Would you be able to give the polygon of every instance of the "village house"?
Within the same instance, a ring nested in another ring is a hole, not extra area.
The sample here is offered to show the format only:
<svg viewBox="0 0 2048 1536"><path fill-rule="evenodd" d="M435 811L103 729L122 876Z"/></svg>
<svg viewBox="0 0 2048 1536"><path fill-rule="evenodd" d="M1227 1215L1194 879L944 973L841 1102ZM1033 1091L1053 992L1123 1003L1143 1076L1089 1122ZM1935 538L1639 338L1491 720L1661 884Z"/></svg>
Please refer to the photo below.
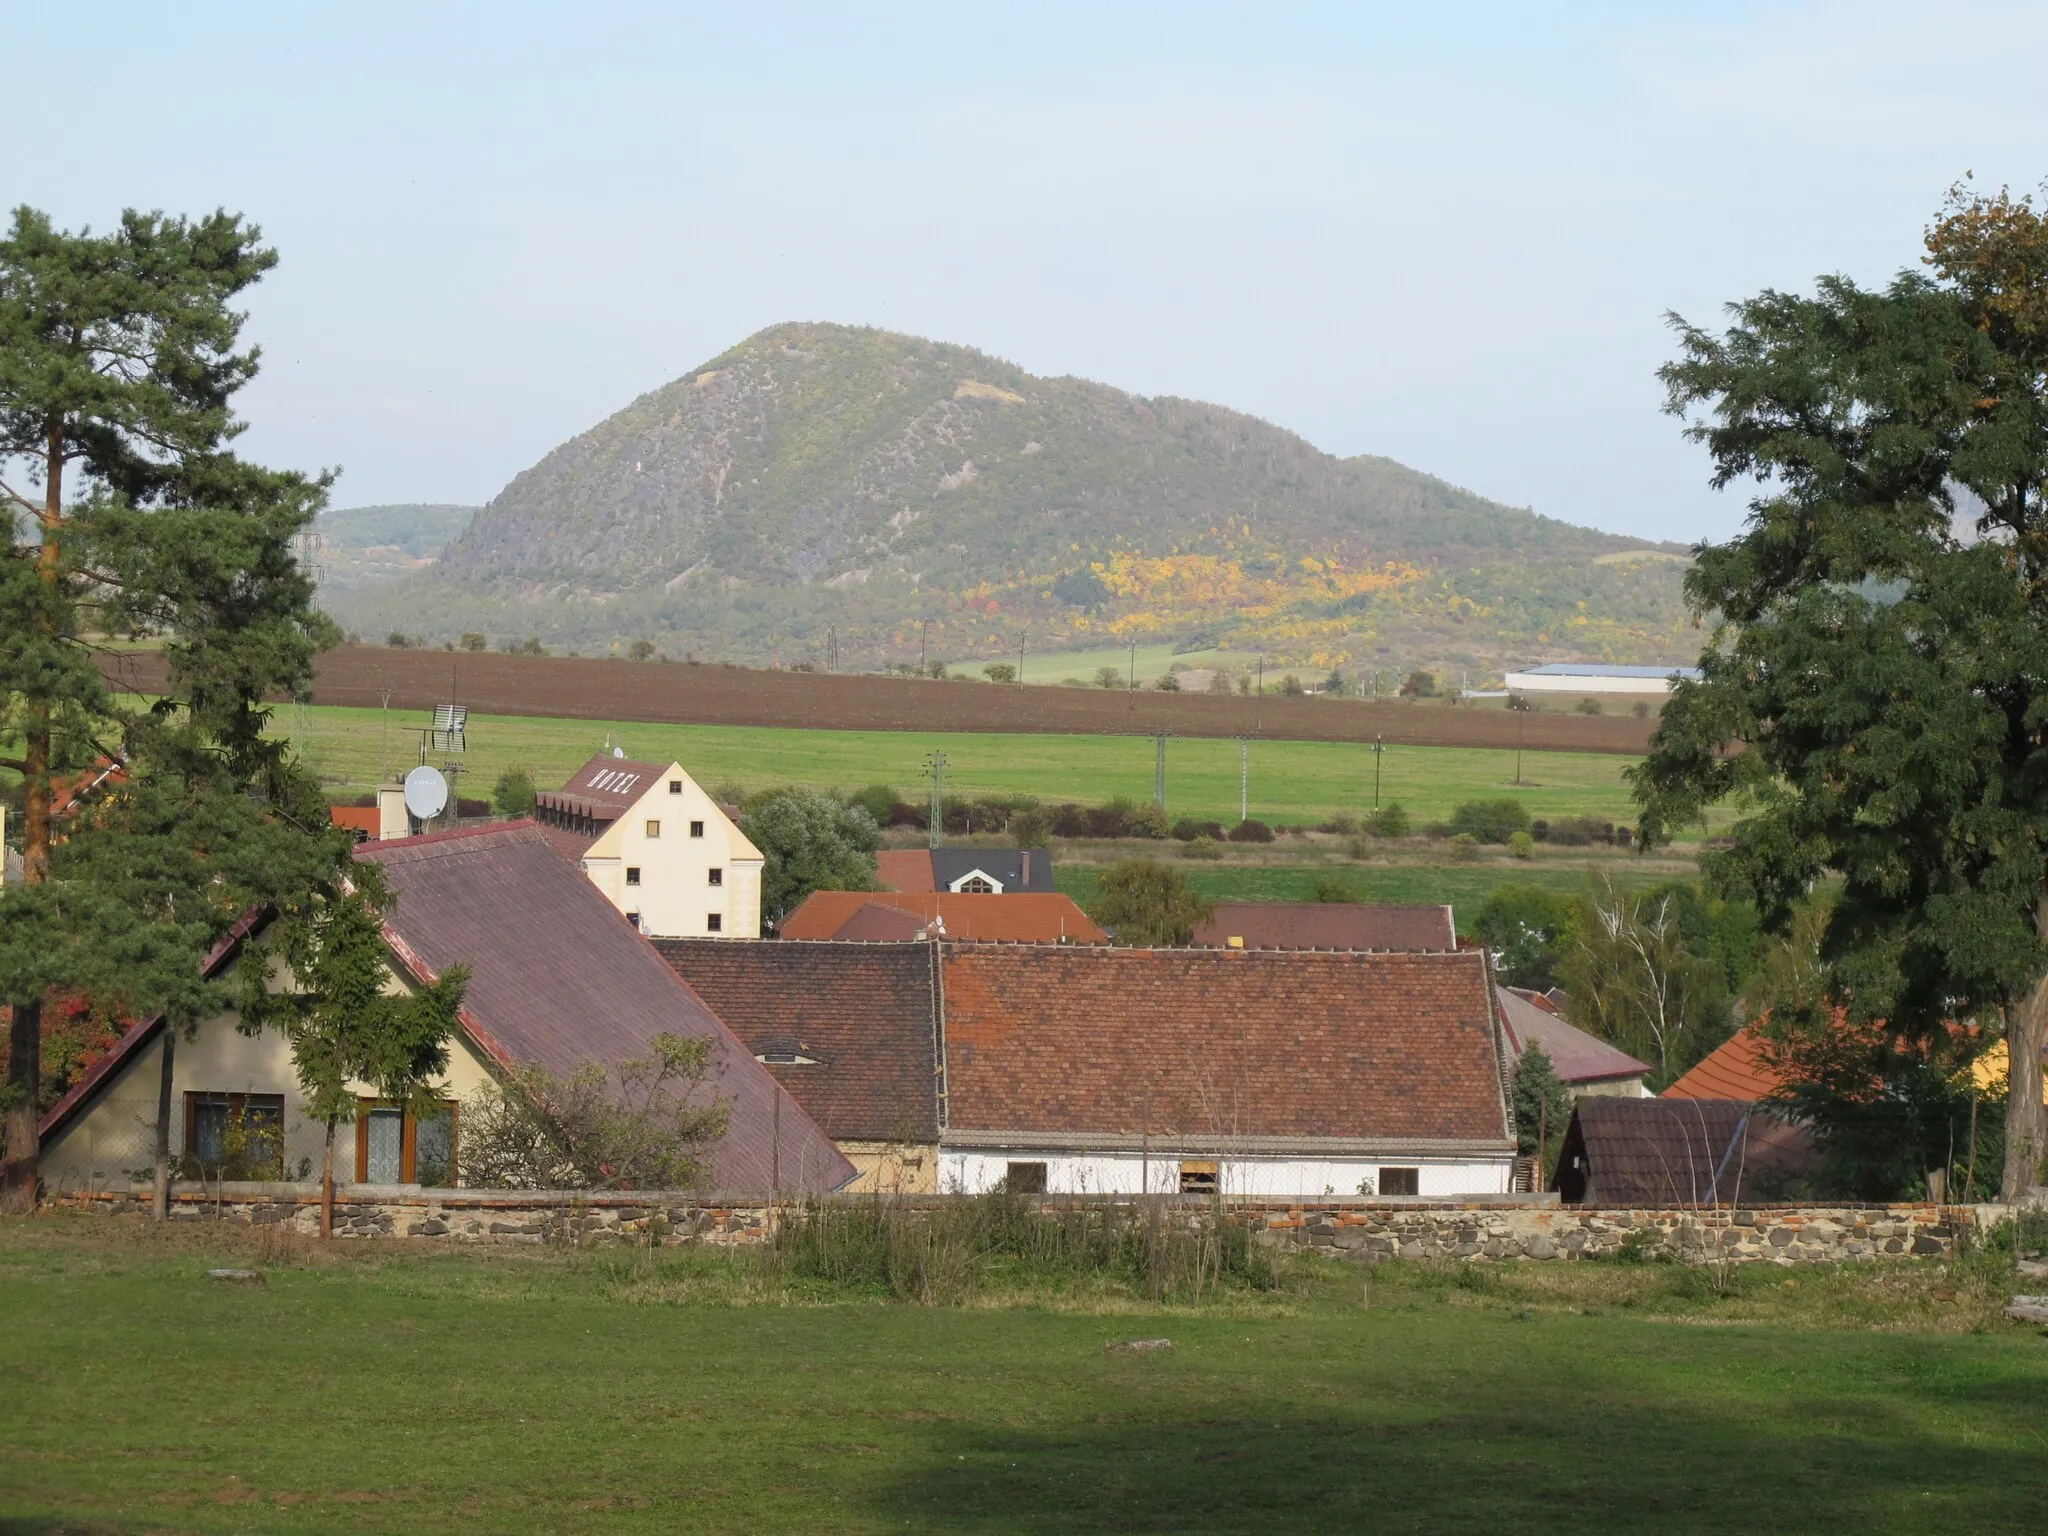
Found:
<svg viewBox="0 0 2048 1536"><path fill-rule="evenodd" d="M1451 906L1432 904L1218 902L1209 920L1196 926L1192 939L1196 945L1237 949L1312 949L1378 951L1424 951L1456 949L1457 943Z"/></svg>
<svg viewBox="0 0 2048 1536"><path fill-rule="evenodd" d="M336 1174L345 1184L461 1184L463 1102L510 1063L532 1063L564 1077L585 1064L646 1056L657 1033L707 1041L710 1071L698 1091L727 1105L727 1129L711 1154L711 1183L728 1190L824 1193L845 1185L856 1172L821 1129L704 1002L558 853L535 822L519 821L361 845L357 857L382 864L397 900L385 926L392 988L426 984L459 963L472 972L441 1096L445 1113L422 1117L378 1101L360 1084L358 1113L338 1136ZM175 1045L171 1086L171 1144L186 1176L304 1181L318 1176L324 1130L303 1114L288 1044L275 1032L244 1036L224 1012ZM164 1039L161 1019L138 1024L43 1118L43 1174L54 1191L125 1185L152 1165ZM252 919L209 959L214 974L262 954L262 924Z"/></svg>
<svg viewBox="0 0 2048 1536"><path fill-rule="evenodd" d="M778 930L782 939L900 940L923 937L1048 944L1103 944L1109 937L1070 897L1056 891L991 894L939 892L813 891L783 921Z"/></svg>
<svg viewBox="0 0 2048 1536"><path fill-rule="evenodd" d="M1056 890L1052 856L1048 849L943 847L939 848L882 851L877 855L878 881L885 889L897 892L987 894L1049 893Z"/></svg>
<svg viewBox="0 0 2048 1536"><path fill-rule="evenodd" d="M657 940L655 948L804 1107L860 1173L852 1192L929 1193L938 1191L939 946L926 942L878 943L701 940Z"/></svg>
<svg viewBox="0 0 2048 1536"><path fill-rule="evenodd" d="M678 763L662 764L599 754L577 771L560 790L537 794L534 815L558 850L577 864L609 901L645 934L660 937L760 937L763 857L727 814Z"/></svg>
<svg viewBox="0 0 2048 1536"><path fill-rule="evenodd" d="M1652 1070L1650 1065L1567 1023L1548 994L1504 986L1497 990L1506 1042L1516 1064L1532 1045L1544 1051L1559 1079L1576 1098L1588 1096L1650 1097L1645 1080Z"/></svg>

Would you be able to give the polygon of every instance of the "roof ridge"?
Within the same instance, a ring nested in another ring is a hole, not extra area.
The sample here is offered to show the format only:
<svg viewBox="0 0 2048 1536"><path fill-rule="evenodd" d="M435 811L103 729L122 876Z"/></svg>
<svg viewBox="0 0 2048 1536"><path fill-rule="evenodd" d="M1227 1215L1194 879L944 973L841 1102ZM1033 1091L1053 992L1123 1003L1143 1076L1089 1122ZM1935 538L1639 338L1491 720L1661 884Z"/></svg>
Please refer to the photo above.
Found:
<svg viewBox="0 0 2048 1536"><path fill-rule="evenodd" d="M357 845L357 857L377 857L386 852L476 839L487 836L500 836L527 831L540 832L540 824L530 816L507 820L491 820L472 826L459 826L441 831L394 839L382 839Z"/></svg>

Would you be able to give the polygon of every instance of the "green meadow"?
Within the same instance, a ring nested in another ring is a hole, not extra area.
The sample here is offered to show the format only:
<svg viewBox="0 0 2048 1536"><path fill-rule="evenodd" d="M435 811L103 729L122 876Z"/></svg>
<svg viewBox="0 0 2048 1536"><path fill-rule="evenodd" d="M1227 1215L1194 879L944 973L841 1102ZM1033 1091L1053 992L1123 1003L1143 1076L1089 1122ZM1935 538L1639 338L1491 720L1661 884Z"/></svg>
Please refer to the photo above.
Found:
<svg viewBox="0 0 2048 1536"><path fill-rule="evenodd" d="M1155 746L1148 737L855 731L611 722L471 715L463 792L486 796L499 774L511 768L527 769L544 788L558 785L591 754L614 747L640 759L679 760L700 782L760 788L783 783L846 790L883 782L914 802L929 793L925 767L933 751L944 753L946 791L962 795L1029 794L1051 802L1100 803L1118 796L1149 803L1155 791ZM1608 754L1531 751L1520 755L1524 784L1516 786L1517 752L1484 749L1388 746L1379 759L1363 744L1253 741L1244 760L1249 815L1276 823L1312 824L1340 812L1363 814L1379 801L1399 802L1420 820L1445 818L1461 800L1509 795L1525 802L1535 818L1589 815L1623 822L1633 815L1623 775L1631 760ZM326 707L282 708L274 720L337 797L358 794L419 761L420 712ZM1240 807L1240 747L1234 739L1174 738L1167 743L1168 814L1236 823Z"/></svg>
<svg viewBox="0 0 2048 1536"><path fill-rule="evenodd" d="M2048 1500L2048 1338L1997 1315L2011 1270L1975 1281L1932 1262L1739 1272L1725 1288L1687 1266L1578 1263L1497 1268L1293 1260L1283 1290L1170 1306L1102 1285L983 1297L976 1305L917 1306L827 1284L780 1284L749 1260L686 1252L433 1251L427 1242L261 1248L247 1230L205 1222L159 1229L60 1214L0 1225L0 1531L26 1536L271 1532L830 1533L1617 1532L2037 1532ZM264 1284L228 1286L204 1277L217 1264L262 1264ZM1171 1348L1119 1354L1116 1342L1164 1338Z"/></svg>

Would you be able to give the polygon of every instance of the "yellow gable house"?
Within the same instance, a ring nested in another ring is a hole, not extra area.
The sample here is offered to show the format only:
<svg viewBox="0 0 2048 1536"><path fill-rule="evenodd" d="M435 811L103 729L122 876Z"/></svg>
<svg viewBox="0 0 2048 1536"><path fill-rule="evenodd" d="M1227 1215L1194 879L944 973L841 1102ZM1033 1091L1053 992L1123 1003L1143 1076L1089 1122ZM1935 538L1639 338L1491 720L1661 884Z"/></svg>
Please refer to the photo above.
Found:
<svg viewBox="0 0 2048 1536"><path fill-rule="evenodd" d="M564 1077L584 1064L646 1056L660 1032L706 1040L710 1070L700 1092L726 1105L726 1130L711 1156L712 1183L723 1189L827 1193L854 1178L854 1167L721 1019L552 847L542 828L516 821L361 846L357 857L382 863L397 901L385 924L392 988L426 985L458 963L472 968L438 1114L416 1117L360 1088L357 1114L337 1134L335 1173L340 1184L458 1186L469 1182L463 1170L462 1103L512 1062L527 1062ZM124 1186L152 1165L160 1094L167 1093L169 1147L184 1178L302 1182L318 1179L325 1129L305 1116L287 1043L275 1030L246 1036L225 1012L175 1042L166 1083L162 1020L139 1023L42 1119L43 1175L53 1193ZM209 958L214 976L261 953L262 924L251 919Z"/></svg>
<svg viewBox="0 0 2048 1536"><path fill-rule="evenodd" d="M559 791L539 793L533 813L557 848L576 862L611 903L649 937L760 937L763 857L726 813L677 762L666 765L599 754L579 769Z"/></svg>

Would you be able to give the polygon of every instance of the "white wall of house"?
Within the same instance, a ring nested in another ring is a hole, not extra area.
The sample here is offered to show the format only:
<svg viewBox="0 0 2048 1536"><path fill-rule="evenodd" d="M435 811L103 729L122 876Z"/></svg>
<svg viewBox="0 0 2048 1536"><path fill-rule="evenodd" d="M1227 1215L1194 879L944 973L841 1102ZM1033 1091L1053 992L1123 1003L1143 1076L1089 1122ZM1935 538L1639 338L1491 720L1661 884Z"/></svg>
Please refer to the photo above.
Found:
<svg viewBox="0 0 2048 1536"><path fill-rule="evenodd" d="M622 913L637 914L642 931L654 937L760 937L763 856L679 763L675 763L585 851L582 862L586 874ZM692 825L701 826L701 835L692 836Z"/></svg>
<svg viewBox="0 0 2048 1536"><path fill-rule="evenodd" d="M1593 674L1557 674L1522 672L1510 672L1504 677L1507 692L1522 694L1561 694L1577 696L1606 695L1629 695L1639 697L1655 697L1667 695L1672 691L1672 679L1667 676L1613 676Z"/></svg>
<svg viewBox="0 0 2048 1536"><path fill-rule="evenodd" d="M1504 1149L1498 1158L1382 1155L1366 1157L1241 1156L1197 1151L1185 1152L1189 1161L1216 1162L1224 1195L1314 1198L1357 1194L1368 1180L1374 1193L1383 1193L1382 1169L1390 1167L1417 1169L1417 1194L1425 1198L1509 1193L1513 1159ZM1005 1181L1011 1162L1046 1163L1048 1194L1179 1193L1182 1152L1177 1150L1095 1152L1036 1149L941 1148L939 1188L983 1194Z"/></svg>
<svg viewBox="0 0 2048 1536"><path fill-rule="evenodd" d="M179 1037L173 1058L170 1148L176 1158L186 1146L185 1110L187 1093L281 1095L283 1100L285 1177L290 1180L319 1178L326 1128L305 1114L287 1042L274 1029L251 1037L235 1029L237 1015L229 1011L203 1022L194 1038ZM42 1145L42 1175L54 1192L125 1186L132 1174L148 1177L153 1167L163 1047L161 1037L128 1061L87 1107ZM461 1101L490 1077L482 1060L460 1035L451 1043L449 1072L441 1087L442 1097ZM344 1120L336 1130L335 1173L339 1184L353 1184L356 1167L355 1124ZM369 1084L355 1084L358 1096L375 1096Z"/></svg>

